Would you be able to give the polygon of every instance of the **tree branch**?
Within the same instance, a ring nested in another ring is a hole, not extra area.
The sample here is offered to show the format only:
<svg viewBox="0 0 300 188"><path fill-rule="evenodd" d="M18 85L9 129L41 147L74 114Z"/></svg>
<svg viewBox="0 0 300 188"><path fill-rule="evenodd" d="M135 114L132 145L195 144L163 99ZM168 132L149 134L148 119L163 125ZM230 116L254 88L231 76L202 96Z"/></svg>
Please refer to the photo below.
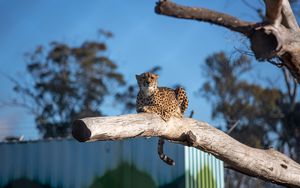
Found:
<svg viewBox="0 0 300 188"><path fill-rule="evenodd" d="M284 26L293 30L298 30L299 32L299 27L296 19L291 8L290 4L288 0L283 0L282 5L282 12L283 18L282 23Z"/></svg>
<svg viewBox="0 0 300 188"><path fill-rule="evenodd" d="M280 25L282 18L281 12L282 8L282 0L264 0L266 7L266 15L267 21L271 24Z"/></svg>
<svg viewBox="0 0 300 188"><path fill-rule="evenodd" d="M189 19L206 22L218 25L243 34L250 39L251 48L257 60L262 61L274 58L279 58L288 69L294 78L300 83L300 30L295 17L293 13L288 0L265 0L266 10L266 21L254 23L241 20L230 15L203 8L196 8L179 5L168 0L159 0L155 8L156 13L177 18Z"/></svg>
<svg viewBox="0 0 300 188"><path fill-rule="evenodd" d="M300 187L300 165L283 154L273 149L263 150L249 147L237 141L221 131L204 122L200 122L193 119L187 118L182 119L172 118L166 123L158 116L154 114L135 114L118 116L85 118L80 120L76 120L73 124L72 131L73 137L79 141L83 142L87 141L110 140L119 140L138 137L151 137L156 136L178 142L185 145L192 146L212 154L225 162L237 170L249 175L279 184L292 187Z"/></svg>
<svg viewBox="0 0 300 188"><path fill-rule="evenodd" d="M190 19L207 22L228 28L228 29L241 33L245 35L249 35L252 29L253 28L254 28L256 24L251 22L242 21L230 15L218 12L203 8L195 8L179 5L170 1L166 0L160 0L157 4L155 8L156 13L165 15L173 17L186 19Z"/></svg>

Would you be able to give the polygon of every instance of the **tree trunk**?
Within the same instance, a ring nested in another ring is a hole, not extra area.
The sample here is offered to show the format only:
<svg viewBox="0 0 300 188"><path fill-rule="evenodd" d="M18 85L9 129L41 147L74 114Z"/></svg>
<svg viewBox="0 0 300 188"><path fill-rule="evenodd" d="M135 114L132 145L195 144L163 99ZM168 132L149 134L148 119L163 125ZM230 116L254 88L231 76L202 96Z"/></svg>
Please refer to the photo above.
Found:
<svg viewBox="0 0 300 188"><path fill-rule="evenodd" d="M85 118L80 120L77 120L73 123L72 132L74 138L81 142L105 140L119 140L138 137L161 137L185 145L197 148L212 154L229 165L234 169L248 175L252 176L278 184L293 187L300 187L300 165L283 154L273 149L264 150L249 147L237 141L221 131L204 122L200 122L193 119L187 118L182 119L172 118L168 122L164 122L158 115L141 113L143 114L135 114L118 116Z"/></svg>

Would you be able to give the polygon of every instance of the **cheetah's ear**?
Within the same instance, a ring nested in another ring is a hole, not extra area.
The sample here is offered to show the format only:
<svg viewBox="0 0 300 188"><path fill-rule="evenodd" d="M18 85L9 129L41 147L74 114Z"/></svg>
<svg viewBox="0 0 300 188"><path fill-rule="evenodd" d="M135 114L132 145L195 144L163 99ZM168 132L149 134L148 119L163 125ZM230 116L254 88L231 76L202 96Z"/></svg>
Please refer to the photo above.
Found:
<svg viewBox="0 0 300 188"><path fill-rule="evenodd" d="M140 78L140 75L135 75L137 80Z"/></svg>

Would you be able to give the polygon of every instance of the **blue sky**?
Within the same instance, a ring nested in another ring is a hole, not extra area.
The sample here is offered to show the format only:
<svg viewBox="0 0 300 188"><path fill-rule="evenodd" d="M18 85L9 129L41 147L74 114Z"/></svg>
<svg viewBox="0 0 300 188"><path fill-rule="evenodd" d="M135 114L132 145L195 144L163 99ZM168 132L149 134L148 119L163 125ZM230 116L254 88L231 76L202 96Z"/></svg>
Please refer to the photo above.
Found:
<svg viewBox="0 0 300 188"><path fill-rule="evenodd" d="M221 50L232 52L239 44L238 35L220 27L209 24L186 20L182 20L154 14L155 0L101 0L91 0L87 1L81 0L29 0L25 1L11 0L0 0L0 53L0 74L1 86L0 101L4 102L16 96L12 91L13 84L6 78L4 74L20 79L24 79L25 68L24 53L32 51L38 45L46 45L53 41L65 42L71 45L80 45L83 41L97 38L97 30L101 28L112 31L115 37L107 41L109 49L108 54L119 66L119 71L125 74L127 82L135 83L135 74L143 72L156 65L162 67L159 83L164 86L171 86L178 83L186 87L190 100L190 110L195 110L195 118L216 124L220 122L210 120L210 105L200 96L195 94L203 82L200 66L208 55ZM0 139L7 135L23 135L28 139L34 139L38 137L38 133L35 129L33 117L26 109L5 106L0 108ZM247 20L253 20L257 19L254 12L239 1L234 0L220 1L178 0L177 3L196 6L200 6L232 14ZM267 75L277 75L280 71L268 64L257 63L258 70ZM113 115L120 112L106 105L106 114Z"/></svg>

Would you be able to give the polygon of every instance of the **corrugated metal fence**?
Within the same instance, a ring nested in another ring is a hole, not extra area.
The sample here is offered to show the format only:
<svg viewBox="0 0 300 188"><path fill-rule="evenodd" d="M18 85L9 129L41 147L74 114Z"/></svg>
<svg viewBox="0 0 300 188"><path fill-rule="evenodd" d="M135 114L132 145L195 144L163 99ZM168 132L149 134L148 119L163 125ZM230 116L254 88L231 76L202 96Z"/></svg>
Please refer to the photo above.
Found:
<svg viewBox="0 0 300 188"><path fill-rule="evenodd" d="M0 143L0 188L15 180L22 178L38 182L39 184L54 188L58 187L71 188L99 187L99 183L104 187L114 187L110 185L113 184L117 187L142 187L139 185L149 185L145 187L161 187L165 188L170 187L200 187L201 181L207 181L197 175L202 173L204 167L208 166L210 170L209 175L204 177L213 177L217 183L205 183L205 185L216 185L215 187L221 188L224 186L223 171L223 164L217 161L206 154L194 152L191 148L184 149L184 147L180 145L166 143L165 146L166 153L176 161L176 166L171 167L162 162L157 155L157 138L146 139L140 138L124 141L81 143L71 139L48 140L30 142L8 143ZM104 186L105 182L109 182L110 186ZM191 177L195 178L192 181Z"/></svg>
<svg viewBox="0 0 300 188"><path fill-rule="evenodd" d="M223 188L224 186L224 167L223 162L219 160L213 156L207 153L201 151L194 148L185 147L185 187L188 188Z"/></svg>

